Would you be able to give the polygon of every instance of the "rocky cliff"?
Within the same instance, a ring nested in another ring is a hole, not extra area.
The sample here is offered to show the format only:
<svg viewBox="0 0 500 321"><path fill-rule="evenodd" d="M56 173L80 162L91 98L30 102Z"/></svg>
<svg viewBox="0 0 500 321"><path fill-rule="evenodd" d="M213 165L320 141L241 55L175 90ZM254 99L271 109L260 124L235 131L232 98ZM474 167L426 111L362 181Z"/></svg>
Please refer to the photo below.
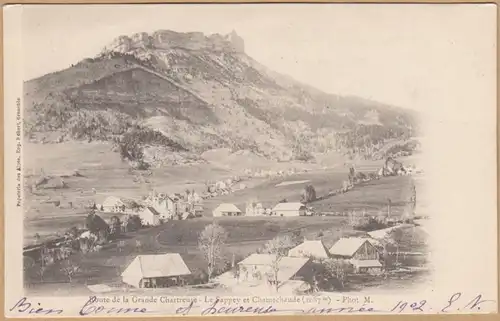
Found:
<svg viewBox="0 0 500 321"><path fill-rule="evenodd" d="M123 54L137 50L150 50L161 49L165 50L172 49L180 49L196 51L206 51L236 53L244 53L244 40L234 31L227 35L214 34L207 36L200 32L181 33L168 30L161 30L150 34L143 32L134 34L131 36L119 36L103 49L101 54L106 55L114 53L121 53Z"/></svg>

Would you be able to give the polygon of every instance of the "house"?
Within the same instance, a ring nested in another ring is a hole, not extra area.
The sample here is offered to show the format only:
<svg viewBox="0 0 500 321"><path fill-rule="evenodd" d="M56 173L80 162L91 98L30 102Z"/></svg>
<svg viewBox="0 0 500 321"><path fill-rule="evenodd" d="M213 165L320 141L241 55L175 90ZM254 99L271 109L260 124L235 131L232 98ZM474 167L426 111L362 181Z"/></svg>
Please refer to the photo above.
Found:
<svg viewBox="0 0 500 321"><path fill-rule="evenodd" d="M191 274L191 272L181 257L178 253L166 253L168 254L152 255L139 255L130 263L121 275L123 282L137 288L150 288L176 286L182 283L182 278Z"/></svg>
<svg viewBox="0 0 500 321"><path fill-rule="evenodd" d="M204 209L202 204L201 204L198 203L193 205L193 211L192 211L195 217L199 217L203 216Z"/></svg>
<svg viewBox="0 0 500 321"><path fill-rule="evenodd" d="M121 213L134 211L140 207L138 203L133 200L118 197L112 196L110 196L106 198L102 204L102 207L105 212L121 212Z"/></svg>
<svg viewBox="0 0 500 321"><path fill-rule="evenodd" d="M245 214L247 216L257 216L264 215L264 209L262 203L252 202L248 202L246 207Z"/></svg>
<svg viewBox="0 0 500 321"><path fill-rule="evenodd" d="M106 198L102 204L103 210L106 212L122 212L123 208L125 204L120 197L110 196Z"/></svg>
<svg viewBox="0 0 500 321"><path fill-rule="evenodd" d="M228 203L221 203L217 208L213 210L213 215L214 217L227 216L239 216L243 214L242 211L237 208L234 204Z"/></svg>
<svg viewBox="0 0 500 321"><path fill-rule="evenodd" d="M288 202L284 203L278 203L272 210L272 214L278 216L304 216L306 213L306 208L304 204L297 202L293 202L289 203Z"/></svg>
<svg viewBox="0 0 500 321"><path fill-rule="evenodd" d="M272 254L262 254L254 253L242 261L237 264L237 276L239 282L251 283L255 284L270 283L274 282L276 275L273 268L275 267L276 256ZM307 258L286 257L282 257L277 264L278 269L277 280L280 287L290 280L300 280L300 273L311 259Z"/></svg>
<svg viewBox="0 0 500 321"><path fill-rule="evenodd" d="M332 257L337 258L348 259L350 263L354 266L355 271L358 273L377 273L381 271L382 265L380 262L380 256L378 251L369 239L365 238L353 237L351 238L341 238L335 243L329 251Z"/></svg>
<svg viewBox="0 0 500 321"><path fill-rule="evenodd" d="M384 176L399 175L405 172L405 169L402 163L398 161L391 157L388 157L385 162L384 164L383 171Z"/></svg>
<svg viewBox="0 0 500 321"><path fill-rule="evenodd" d="M146 226L156 226L161 224L161 217L159 212L154 208L150 206L148 206L138 213L138 214L141 219L143 225Z"/></svg>
<svg viewBox="0 0 500 321"><path fill-rule="evenodd" d="M179 217L180 220L185 220L189 219L194 218L194 214L190 212L185 212L179 215Z"/></svg>
<svg viewBox="0 0 500 321"><path fill-rule="evenodd" d="M291 257L299 257L312 258L313 260L317 260L328 259L329 257L328 251L321 240L303 240L305 241L289 251L288 256Z"/></svg>
<svg viewBox="0 0 500 321"><path fill-rule="evenodd" d="M163 220L173 219L172 218L176 210L176 204L174 200L170 196L163 194L158 194L154 192L146 199L147 204L155 209L160 215Z"/></svg>
<svg viewBox="0 0 500 321"><path fill-rule="evenodd" d="M257 203L254 208L254 215L259 216L264 215L264 208L262 204L263 203Z"/></svg>

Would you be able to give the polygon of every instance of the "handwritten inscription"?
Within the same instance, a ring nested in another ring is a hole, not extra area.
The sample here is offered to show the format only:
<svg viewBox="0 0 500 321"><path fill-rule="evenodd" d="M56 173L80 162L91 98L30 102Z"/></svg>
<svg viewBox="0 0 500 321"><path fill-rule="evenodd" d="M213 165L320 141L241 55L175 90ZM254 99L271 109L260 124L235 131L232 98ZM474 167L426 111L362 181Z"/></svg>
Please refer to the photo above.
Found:
<svg viewBox="0 0 500 321"><path fill-rule="evenodd" d="M78 315L83 316L147 314L166 311L153 311L146 307L128 306L131 302L149 305L162 302L169 302L174 304L172 312L177 315L199 315L203 316L216 315L226 315L249 314L258 315L281 314L320 315L337 314L374 314L378 313L391 314L416 313L441 313L476 312L481 310L486 303L495 304L494 300L485 299L481 294L471 297L457 291L441 302L433 301L433 307L429 301L424 299L415 301L399 301L392 306L383 308L373 302L370 297L364 297L362 303L357 304L351 300L344 300L353 302L353 304L342 304L343 299L335 300L339 304L334 303L330 306L324 298L313 300L313 298L297 297L291 299L277 298L263 299L230 297L226 298L219 297L215 298L205 297L204 301L187 297L179 298L163 296L159 299L153 296L145 298L120 296L99 298L93 295L79 308ZM9 311L27 315L58 315L63 314L63 308L43 307L39 302L32 302L24 296L11 307ZM298 301L308 302L313 305L304 309L304 304ZM282 306L285 301L295 303L289 304L290 309ZM128 305L125 307L120 306L121 302Z"/></svg>
<svg viewBox="0 0 500 321"><path fill-rule="evenodd" d="M88 300L79 311L79 315L84 316L90 315L115 314L142 314L148 312L146 308L130 307L125 308L123 307L113 307L105 306L98 302L97 296L91 296Z"/></svg>
<svg viewBox="0 0 500 321"><path fill-rule="evenodd" d="M29 301L26 297L22 297L10 310L11 312L14 311L22 313L31 315L35 314L40 315L52 315L59 314L63 313L63 310L58 308L46 308L42 307L40 303L33 303Z"/></svg>

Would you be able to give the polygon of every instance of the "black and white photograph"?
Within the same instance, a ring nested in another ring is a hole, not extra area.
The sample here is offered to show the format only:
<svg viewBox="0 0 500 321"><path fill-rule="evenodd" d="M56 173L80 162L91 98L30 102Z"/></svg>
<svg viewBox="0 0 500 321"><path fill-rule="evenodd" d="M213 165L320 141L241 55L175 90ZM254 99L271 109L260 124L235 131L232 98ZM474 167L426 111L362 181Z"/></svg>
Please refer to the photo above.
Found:
<svg viewBox="0 0 500 321"><path fill-rule="evenodd" d="M12 34L4 36L18 48L4 56L16 61L5 72L12 75L12 92L6 94L6 126L6 151L12 155L6 166L7 216L5 246L12 244L20 297L12 297L5 309L16 316L24 316L37 301L28 298L49 298L42 315L95 315L136 312L142 304L155 307L142 312L162 315L161 307L172 304L172 311L189 311L199 300L214 311L263 313L272 298L285 305L287 313L325 314L366 311L394 313L483 312L496 310L496 100L496 7L469 5L242 4L238 5L164 4L158 5L37 5L12 8ZM483 278L451 291L453 281L467 278ZM442 306L429 307L430 297L421 294L434 291ZM67 312L64 305L55 305L59 296L78 308ZM419 300L405 303L388 297L421 296ZM471 264L476 259L487 263L483 274ZM177 306L174 297L199 298Z"/></svg>

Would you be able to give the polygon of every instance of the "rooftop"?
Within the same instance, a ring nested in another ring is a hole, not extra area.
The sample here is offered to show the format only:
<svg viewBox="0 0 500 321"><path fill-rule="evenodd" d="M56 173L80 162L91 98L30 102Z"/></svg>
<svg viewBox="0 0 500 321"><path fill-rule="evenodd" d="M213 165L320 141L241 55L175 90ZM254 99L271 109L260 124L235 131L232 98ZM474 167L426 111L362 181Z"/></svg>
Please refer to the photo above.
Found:
<svg viewBox="0 0 500 321"><path fill-rule="evenodd" d="M278 203L273 209L273 211L294 211L299 210L303 207L305 206L305 205L299 202L288 202L284 203Z"/></svg>
<svg viewBox="0 0 500 321"><path fill-rule="evenodd" d="M166 253L168 254L150 255L138 255L130 264L122 274L131 274L139 276L142 278L163 277L189 275L191 273L179 253Z"/></svg>
<svg viewBox="0 0 500 321"><path fill-rule="evenodd" d="M294 248L290 250L288 256L293 257L311 257L320 259L325 259L329 257L327 250L321 240L306 240Z"/></svg>
<svg viewBox="0 0 500 321"><path fill-rule="evenodd" d="M373 244L367 238L352 237L348 238L341 238L331 247L329 252L333 255L344 256L352 256L365 242L369 242L372 246Z"/></svg>

